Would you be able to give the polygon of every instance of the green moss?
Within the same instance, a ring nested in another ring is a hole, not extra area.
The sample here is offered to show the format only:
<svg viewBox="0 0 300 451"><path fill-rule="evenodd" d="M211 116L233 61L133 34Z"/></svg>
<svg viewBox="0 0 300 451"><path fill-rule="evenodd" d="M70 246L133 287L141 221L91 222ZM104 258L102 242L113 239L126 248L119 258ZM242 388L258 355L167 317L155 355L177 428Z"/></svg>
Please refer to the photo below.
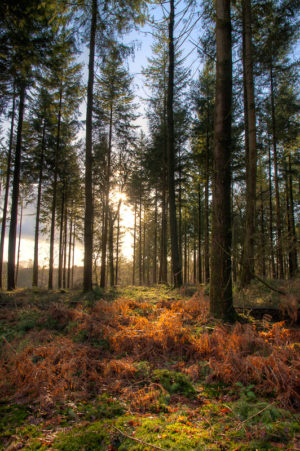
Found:
<svg viewBox="0 0 300 451"><path fill-rule="evenodd" d="M83 403L78 406L78 411L83 415L84 419L91 421L98 420L104 418L113 418L124 414L125 410L124 406L116 400L112 398L107 394L103 394L96 399L93 403Z"/></svg>
<svg viewBox="0 0 300 451"><path fill-rule="evenodd" d="M164 389L168 391L171 394L177 393L182 394L190 398L194 397L196 395L196 391L188 377L186 375L179 372L171 371L164 369L159 369L154 371L152 377L153 381L158 382L162 385Z"/></svg>
<svg viewBox="0 0 300 451"><path fill-rule="evenodd" d="M61 451L91 451L96 450L101 451L107 450L110 440L110 436L106 426L103 422L97 422L92 425L87 427L81 427L73 428L69 433L63 433L59 434L57 438L53 444L54 449Z"/></svg>
<svg viewBox="0 0 300 451"><path fill-rule="evenodd" d="M5 447L2 448L2 446L6 445L8 441L16 432L21 425L23 425L27 418L30 413L30 409L25 406L19 405L0 405L0 449L5 449Z"/></svg>
<svg viewBox="0 0 300 451"><path fill-rule="evenodd" d="M202 430L199 427L189 426L178 421L174 418L155 417L153 418L147 418L137 419L137 423L134 435L134 437L147 443L161 447L165 449L170 449L178 451L191 450L200 450L204 448L207 438L207 434ZM141 451L149 450L152 448L126 438L120 445L118 449L120 451L130 450ZM124 423L118 428L130 435L133 432L128 429L133 421L132 420L127 423Z"/></svg>

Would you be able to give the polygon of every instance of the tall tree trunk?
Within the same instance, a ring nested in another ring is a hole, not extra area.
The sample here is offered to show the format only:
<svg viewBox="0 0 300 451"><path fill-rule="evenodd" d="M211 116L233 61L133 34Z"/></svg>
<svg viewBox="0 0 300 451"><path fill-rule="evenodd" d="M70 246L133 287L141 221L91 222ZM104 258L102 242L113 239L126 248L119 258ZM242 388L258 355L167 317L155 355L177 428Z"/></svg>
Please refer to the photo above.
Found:
<svg viewBox="0 0 300 451"><path fill-rule="evenodd" d="M110 209L109 204L110 182L111 162L112 140L112 130L113 122L112 124L113 116L113 107L111 102L110 109L109 136L107 161L106 184L105 196L104 205L104 222L102 240L101 264L100 285L101 288L105 288L106 282L106 265L107 243L108 233L109 219Z"/></svg>
<svg viewBox="0 0 300 451"><path fill-rule="evenodd" d="M71 275L71 265L72 247L72 240L73 222L73 214L72 212L70 220L69 237L68 256L68 264L67 283L67 288L70 289ZM73 206L73 201L72 204Z"/></svg>
<svg viewBox="0 0 300 451"><path fill-rule="evenodd" d="M71 280L71 287L73 290L74 284L74 279L75 261L75 251L76 233L76 223L74 223L73 236L72 253L72 263Z"/></svg>
<svg viewBox="0 0 300 451"><path fill-rule="evenodd" d="M117 230L116 249L116 257L115 280L115 284L118 285L119 279L119 256L120 238L120 213L121 201L119 201L119 203L117 215Z"/></svg>
<svg viewBox="0 0 300 451"><path fill-rule="evenodd" d="M10 183L11 169L12 152L13 146L14 128L15 116L15 103L16 98L15 91L15 86L14 88L12 103L11 121L10 132L9 145L7 158L6 181L3 210L2 221L1 235L0 244L0 290L3 286L2 282L3 268L3 262L4 246L6 230L7 211L9 194Z"/></svg>
<svg viewBox="0 0 300 451"><path fill-rule="evenodd" d="M58 116L57 133L56 139L55 160L54 174L53 191L51 213L51 219L50 242L49 270L48 285L48 289L53 289L53 280L54 258L54 250L55 228L56 209L57 197L58 170L58 163L60 146L61 128L61 119L62 97L62 88L60 89L59 106Z"/></svg>
<svg viewBox="0 0 300 451"><path fill-rule="evenodd" d="M23 211L23 200L21 197L21 208L19 226L19 232L18 243L17 262L16 268L15 283L17 287L18 279L19 270L20 260L21 242L22 229Z"/></svg>
<svg viewBox="0 0 300 451"><path fill-rule="evenodd" d="M201 243L202 229L202 224L201 217L202 213L201 204L201 187L199 182L198 187L198 282L202 284L202 247ZM207 261L206 258L207 258L205 255L205 266ZM207 213L206 211L205 214Z"/></svg>
<svg viewBox="0 0 300 451"><path fill-rule="evenodd" d="M155 196L155 204L154 223L154 241L153 260L153 284L155 285L157 282L157 241L158 217L158 208L157 204L158 198L157 189L156 187Z"/></svg>
<svg viewBox="0 0 300 451"><path fill-rule="evenodd" d="M59 255L58 276L58 288L60 289L62 286L62 282L63 262L63 235L64 221L65 201L65 185L64 183L62 191L61 210L60 224L59 245Z"/></svg>
<svg viewBox="0 0 300 451"><path fill-rule="evenodd" d="M139 285L142 285L142 203L141 196L140 194L139 205L139 257L138 261L139 277Z"/></svg>
<svg viewBox="0 0 300 451"><path fill-rule="evenodd" d="M136 227L137 205L136 201L135 199L134 206L134 228L133 247L133 257L132 276L132 285L135 285L135 280L136 254Z"/></svg>
<svg viewBox="0 0 300 451"><path fill-rule="evenodd" d="M271 267L272 277L275 278L276 276L275 266L274 255L273 234L273 212L272 191L272 183L271 162L271 150L269 145L268 152L268 165L269 187L269 229L270 241Z"/></svg>
<svg viewBox="0 0 300 451"><path fill-rule="evenodd" d="M289 262L289 276L294 277L297 273L298 269L297 262L297 239L295 225L294 205L293 192L292 174L291 159L290 155L288 155L288 177L289 199L289 208L290 214L289 212L291 227L291 237L290 241Z"/></svg>
<svg viewBox="0 0 300 451"><path fill-rule="evenodd" d="M40 165L39 170L39 174L37 202L36 208L35 227L34 251L33 269L33 273L32 286L37 288L38 284L38 268L39 246L39 233L40 221L41 199L42 190L43 176L44 162L45 140L45 130L46 132L45 120L44 120L42 136L41 149L41 153L39 165Z"/></svg>
<svg viewBox="0 0 300 451"><path fill-rule="evenodd" d="M110 283L110 287L114 287L114 251L113 247L114 235L114 223L111 210L109 208L109 234L108 238L109 254L109 265Z"/></svg>
<svg viewBox="0 0 300 451"><path fill-rule="evenodd" d="M11 290L15 289L15 268L16 246L17 223L18 207L19 191L20 177L21 161L22 139L22 133L25 104L25 94L26 90L24 81L20 85L19 108L18 125L16 147L14 163L14 173L13 182L12 199L9 234L7 277L7 289Z"/></svg>
<svg viewBox="0 0 300 451"><path fill-rule="evenodd" d="M187 283L187 222L186 215L186 211L185 209L184 222L184 229L183 233L184 237L184 279L184 285L188 284Z"/></svg>
<svg viewBox="0 0 300 451"><path fill-rule="evenodd" d="M142 282L144 286L145 284L145 277L146 261L147 257L146 256L146 222L145 213L145 209L144 207L144 211L143 230L143 249L142 256L143 254L142 261Z"/></svg>
<svg viewBox="0 0 300 451"><path fill-rule="evenodd" d="M209 257L209 154L210 150L209 135L209 114L208 116L207 123L206 138L206 142L205 165L205 215L204 228L205 232L204 239L205 240L204 245L204 249L205 257L204 261L205 269L205 282L208 283L210 278ZM201 215L200 217L200 224L201 222ZM201 283L202 279L198 281ZM201 211L201 204L200 209ZM199 188L200 191L200 185Z"/></svg>
<svg viewBox="0 0 300 451"><path fill-rule="evenodd" d="M168 86L167 103L167 117L168 159L168 175L169 197L169 207L171 250L172 270L174 282L174 286L178 288L182 285L182 269L180 263L180 258L178 246L177 220L176 213L175 184L175 147L174 124L173 106L174 90L174 68L175 64L174 35L175 8L174 4L174 0L170 0L170 13L168 30L169 46Z"/></svg>
<svg viewBox="0 0 300 451"><path fill-rule="evenodd" d="M231 44L231 31L230 0L216 0L216 50L217 54L216 73L216 92L214 138L214 148L213 159L214 163L213 184L213 201L211 263L210 302L210 311L213 316L226 320L232 320L234 316L232 293L231 254L232 227L231 212L231 138L232 96L232 67Z"/></svg>
<svg viewBox="0 0 300 451"><path fill-rule="evenodd" d="M277 258L279 270L279 274L278 275L280 279L284 278L283 262L282 241L281 215L280 210L279 186L278 179L278 169L277 146L276 125L275 110L274 89L273 68L271 63L270 72L270 79L271 101L272 130L273 157L274 169L275 200L276 202L276 220L277 242Z"/></svg>
<svg viewBox="0 0 300 451"><path fill-rule="evenodd" d="M63 252L63 276L62 281L63 287L65 290L66 286L66 280L67 260L67 240L68 220L68 215L67 202L66 200L65 212L64 217L64 229Z"/></svg>
<svg viewBox="0 0 300 451"><path fill-rule="evenodd" d="M182 267L182 169L181 164L182 166L180 148L179 151L178 159L179 179L179 184L178 205L178 237L179 257L180 267Z"/></svg>
<svg viewBox="0 0 300 451"><path fill-rule="evenodd" d="M265 229L264 208L264 201L263 196L262 183L260 183L260 200L261 204L260 209L260 225L261 231L260 229L261 245L261 272L263 277L267 276L266 275L266 268L265 247Z"/></svg>
<svg viewBox="0 0 300 451"><path fill-rule="evenodd" d="M160 262L159 279L159 283L167 284L168 280L167 275L167 212L166 189L166 171L164 163L163 176L162 196L161 213L161 225L160 248Z"/></svg>
<svg viewBox="0 0 300 451"><path fill-rule="evenodd" d="M251 0L242 0L243 20L243 67L244 89L245 130L246 166L246 220L241 277L241 286L247 286L254 277L254 255L255 233L256 211L256 160L257 156L256 145L256 125L255 102L254 88L253 69L251 17Z"/></svg>
<svg viewBox="0 0 300 451"><path fill-rule="evenodd" d="M97 20L97 0L92 0L92 12L90 34L90 43L89 47L90 51L89 58L88 79L87 96L86 127L86 141L85 164L85 206L84 229L84 267L83 288L85 292L92 290L92 276L93 254L93 218L94 214L93 195L93 183L92 166L93 162L92 147L92 133L93 99L94 73L95 43Z"/></svg>

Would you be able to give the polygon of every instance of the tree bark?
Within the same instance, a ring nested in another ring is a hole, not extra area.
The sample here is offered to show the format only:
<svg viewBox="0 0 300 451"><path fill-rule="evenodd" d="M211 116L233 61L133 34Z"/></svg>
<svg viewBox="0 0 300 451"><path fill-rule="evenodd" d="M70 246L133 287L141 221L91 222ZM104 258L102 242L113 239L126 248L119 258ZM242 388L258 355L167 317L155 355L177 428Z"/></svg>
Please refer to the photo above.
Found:
<svg viewBox="0 0 300 451"><path fill-rule="evenodd" d="M11 214L10 223L9 234L8 257L7 276L8 274L7 283L7 290L15 290L15 268L16 246L17 223L19 192L20 177L22 142L22 133L25 104L25 94L26 90L24 80L20 85L19 108L18 123L16 147L14 163L14 172L12 196Z"/></svg>
<svg viewBox="0 0 300 451"><path fill-rule="evenodd" d="M272 277L275 278L276 276L275 266L274 255L273 234L273 212L272 191L272 183L271 162L271 150L269 145L268 154L268 165L269 187L269 229L270 241L271 267Z"/></svg>
<svg viewBox="0 0 300 451"><path fill-rule="evenodd" d="M134 206L134 227L133 246L133 258L132 277L132 285L135 285L135 275L136 257L136 224L137 208L137 204L135 199Z"/></svg>
<svg viewBox="0 0 300 451"><path fill-rule="evenodd" d="M216 0L216 51L217 55L216 72L216 94L214 131L213 174L212 236L211 259L210 306L210 311L213 316L230 321L234 319L234 313L232 295L231 252L232 229L231 210L231 138L232 96L232 66L230 0Z"/></svg>
<svg viewBox="0 0 300 451"><path fill-rule="evenodd" d="M93 195L93 188L92 163L93 159L92 152L92 135L93 97L94 75L95 43L97 20L97 0L92 0L92 13L90 33L90 47L88 76L87 99L86 124L86 141L85 164L85 206L84 229L84 269L83 288L85 292L92 290L92 275L93 253L93 218L94 214Z"/></svg>
<svg viewBox="0 0 300 451"><path fill-rule="evenodd" d="M284 277L283 261L282 242L282 233L281 222L280 203L279 193L278 172L278 168L277 145L276 126L275 109L274 90L273 68L271 63L270 72L270 80L271 102L272 131L273 156L274 170L275 199L276 203L276 220L277 242L277 257L279 270L278 277L282 280Z"/></svg>
<svg viewBox="0 0 300 451"><path fill-rule="evenodd" d="M14 87L12 107L12 111L10 133L8 153L7 159L6 182L4 200L2 222L1 234L0 247L0 290L3 286L2 280L3 270L3 260L4 246L6 230L7 212L9 193L10 184L11 168L12 152L13 146L14 126L15 118L15 102L16 98L15 91Z"/></svg>
<svg viewBox="0 0 300 451"><path fill-rule="evenodd" d="M54 173L53 192L51 212L51 219L50 242L50 247L49 266L48 289L53 289L53 282L54 260L54 250L55 228L56 209L57 197L57 193L58 171L58 162L60 146L61 124L61 119L62 97L62 88L60 89L59 106L58 114L57 135L56 139L55 160Z"/></svg>
<svg viewBox="0 0 300 451"><path fill-rule="evenodd" d="M198 185L198 282L202 284L202 245L201 241L202 233L202 224L201 217L202 213L201 204L201 191L200 182ZM207 261L206 258L207 258L205 255L205 266Z"/></svg>
<svg viewBox="0 0 300 451"><path fill-rule="evenodd" d="M113 107L111 102L110 111L109 136L107 161L106 176L106 187L104 199L104 221L102 239L101 265L100 284L100 288L105 288L106 282L106 265L107 243L108 234L109 218L110 210L109 203L110 183L111 161L112 142L113 112Z"/></svg>
<svg viewBox="0 0 300 451"><path fill-rule="evenodd" d="M174 38L174 33L175 11L174 0L170 0L170 13L168 30L169 46L168 86L167 103L167 132L168 166L169 205L170 236L171 240L171 250L172 270L174 282L174 286L178 288L182 285L182 269L180 263L180 258L178 244L178 236L176 210L175 187L175 147L174 124L173 108L174 90L174 71L175 61Z"/></svg>
<svg viewBox="0 0 300 451"><path fill-rule="evenodd" d="M158 202L157 195L157 190L156 188L155 195L155 203L154 222L154 241L153 260L153 284L156 285L157 283L157 241L158 217L158 213L157 200Z"/></svg>
<svg viewBox="0 0 300 451"><path fill-rule="evenodd" d="M17 286L19 270L20 260L21 242L22 230L23 212L23 199L21 199L21 209L19 225L19 230L18 245L17 262L16 269L15 282L16 286Z"/></svg>
<svg viewBox="0 0 300 451"><path fill-rule="evenodd" d="M58 288L60 289L62 286L62 282L63 262L63 237L64 221L65 201L65 186L63 185L62 193L61 208L60 226L59 243L59 255L58 276Z"/></svg>
<svg viewBox="0 0 300 451"><path fill-rule="evenodd" d="M39 233L40 221L41 199L42 190L43 176L44 162L45 140L45 130L46 132L45 119L44 122L42 135L41 150L40 162L39 173L38 190L36 210L35 231L34 250L33 271L33 275L32 286L37 288L38 284L38 274L39 240Z"/></svg>
<svg viewBox="0 0 300 451"><path fill-rule="evenodd" d="M254 89L253 66L253 60L251 18L251 0L242 0L243 27L243 68L244 90L245 131L246 167L246 220L241 277L241 286L247 286L253 278L254 272L254 254L255 234L256 212L256 174L257 170L256 163L257 154L256 145L256 124L255 101Z"/></svg>
<svg viewBox="0 0 300 451"><path fill-rule="evenodd" d="M292 174L291 159L290 155L288 155L288 177L289 199L289 209L290 213L291 231L291 240L290 249L289 262L290 260L289 273L290 277L294 277L298 272L297 257L297 239L295 225L294 203L293 192Z"/></svg>

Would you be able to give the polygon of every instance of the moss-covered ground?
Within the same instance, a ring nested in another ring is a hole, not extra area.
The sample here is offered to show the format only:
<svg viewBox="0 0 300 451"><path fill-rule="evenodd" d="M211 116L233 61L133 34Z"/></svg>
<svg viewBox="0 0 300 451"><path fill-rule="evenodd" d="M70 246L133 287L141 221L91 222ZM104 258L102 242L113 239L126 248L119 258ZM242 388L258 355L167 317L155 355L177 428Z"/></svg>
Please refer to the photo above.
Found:
<svg viewBox="0 0 300 451"><path fill-rule="evenodd" d="M209 318L207 300L200 289L193 288L177 291L162 286L153 288L131 287L106 291L97 290L89 295L70 291L22 290L0 294L0 338L1 342L0 363L0 450L40 450L47 449L71 451L82 450L266 450L273 449L300 450L299 401L299 331L295 324L277 323L253 319L248 313L238 325L223 325Z"/></svg>

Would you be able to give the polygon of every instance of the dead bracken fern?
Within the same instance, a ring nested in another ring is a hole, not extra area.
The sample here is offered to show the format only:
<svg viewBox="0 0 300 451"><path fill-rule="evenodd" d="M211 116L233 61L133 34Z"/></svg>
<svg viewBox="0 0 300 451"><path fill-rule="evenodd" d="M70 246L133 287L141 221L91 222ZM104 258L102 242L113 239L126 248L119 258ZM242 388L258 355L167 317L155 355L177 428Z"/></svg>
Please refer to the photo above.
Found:
<svg viewBox="0 0 300 451"><path fill-rule="evenodd" d="M143 377L137 369L136 362L146 362L150 370L161 367L170 359L177 362L174 370L186 373L195 381L206 376L208 381L220 380L228 384L239 382L246 386L254 383L257 393L275 395L282 406L296 407L300 405L299 391L300 369L299 349L300 331L286 329L283 322L272 325L266 323L263 330L257 330L253 324L237 324L233 326L216 326L212 329L205 326L208 321L212 324L208 310L208 301L199 293L187 301L174 301L164 300L153 303L121 298L114 302L98 301L91 309L79 305L74 309L53 303L40 325L46 323L47 317L65 333L60 337L46 330L34 329L27 332L26 338L27 344L21 346L17 339L8 344L4 342L0 365L0 394L18 399L35 399L43 405L50 405L59 400L87 397L96 392L107 391L113 392L128 402L133 410L145 411L155 406L161 390L150 382L149 376L141 385ZM15 322L15 314L9 319Z"/></svg>

